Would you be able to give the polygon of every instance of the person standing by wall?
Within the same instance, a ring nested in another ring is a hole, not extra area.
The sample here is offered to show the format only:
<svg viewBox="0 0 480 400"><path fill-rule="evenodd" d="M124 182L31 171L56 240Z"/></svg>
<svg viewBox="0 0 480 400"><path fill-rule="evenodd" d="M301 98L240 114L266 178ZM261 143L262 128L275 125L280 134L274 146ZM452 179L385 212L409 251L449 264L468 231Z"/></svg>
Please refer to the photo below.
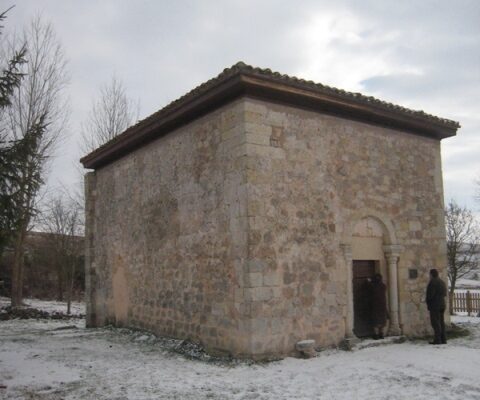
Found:
<svg viewBox="0 0 480 400"><path fill-rule="evenodd" d="M388 316L386 300L386 286L382 280L382 274L376 273L373 278L372 283L372 311L374 334L374 339L383 339L384 337L383 329L385 327Z"/></svg>
<svg viewBox="0 0 480 400"><path fill-rule="evenodd" d="M446 344L445 326L444 321L444 313L446 309L446 304L445 299L447 292L447 288L445 282L440 278L437 269L430 269L430 280L428 286L427 285L426 300L427 306L430 313L430 317L431 325L434 331L434 340L429 344Z"/></svg>

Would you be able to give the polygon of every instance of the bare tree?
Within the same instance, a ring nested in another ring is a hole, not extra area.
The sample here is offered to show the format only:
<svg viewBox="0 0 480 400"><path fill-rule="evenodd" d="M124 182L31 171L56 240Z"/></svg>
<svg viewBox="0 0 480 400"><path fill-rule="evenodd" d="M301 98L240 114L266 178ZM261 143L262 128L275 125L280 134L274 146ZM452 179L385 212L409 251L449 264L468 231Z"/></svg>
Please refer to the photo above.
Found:
<svg viewBox="0 0 480 400"><path fill-rule="evenodd" d="M83 238L80 236L83 231L83 219L80 206L68 195L59 195L50 199L49 206L44 212L41 219L45 230L49 234L50 248L53 250L51 256L56 267L57 275L57 296L60 301L63 301L63 296L66 292L67 308L67 313L70 314L71 303L74 284L75 272L81 256L83 248Z"/></svg>
<svg viewBox="0 0 480 400"><path fill-rule="evenodd" d="M476 188L475 195L475 199L480 205L480 173L478 177L475 181Z"/></svg>
<svg viewBox="0 0 480 400"><path fill-rule="evenodd" d="M452 300L457 281L473 270L476 269L479 263L480 245L479 227L472 212L466 208L458 206L452 199L445 209L445 216L447 239L448 276L450 283L450 301Z"/></svg>
<svg viewBox="0 0 480 400"><path fill-rule="evenodd" d="M36 211L36 201L39 190L44 180L47 162L54 152L54 147L65 128L69 114L67 105L62 94L68 82L65 56L51 25L36 17L23 31L20 35L13 35L6 42L6 48L2 48L3 54L12 54L19 44L26 46L26 61L23 72L24 76L20 84L14 91L11 98L11 105L8 109L6 129L11 141L23 141L36 125L42 128L29 142L28 154L18 166L16 179L18 180L17 203L17 212L18 224L13 241L14 257L12 269L12 306L16 307L21 305L23 296L23 265L25 237L30 223Z"/></svg>
<svg viewBox="0 0 480 400"><path fill-rule="evenodd" d="M138 106L127 96L125 88L123 84L118 78L114 76L109 83L101 87L99 93L99 98L93 102L90 111L86 120L82 126L82 141L81 145L83 153L89 153L112 139L124 131L138 119Z"/></svg>

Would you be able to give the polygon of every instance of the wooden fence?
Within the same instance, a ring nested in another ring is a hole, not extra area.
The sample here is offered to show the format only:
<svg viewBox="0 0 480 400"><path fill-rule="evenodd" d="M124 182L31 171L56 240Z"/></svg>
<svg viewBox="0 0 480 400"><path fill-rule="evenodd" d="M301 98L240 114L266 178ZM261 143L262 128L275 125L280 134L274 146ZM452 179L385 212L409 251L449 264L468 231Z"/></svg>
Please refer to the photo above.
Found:
<svg viewBox="0 0 480 400"><path fill-rule="evenodd" d="M467 291L465 292L455 292L453 297L451 307L453 312L466 312L469 316L472 314L477 316L480 312L480 293Z"/></svg>

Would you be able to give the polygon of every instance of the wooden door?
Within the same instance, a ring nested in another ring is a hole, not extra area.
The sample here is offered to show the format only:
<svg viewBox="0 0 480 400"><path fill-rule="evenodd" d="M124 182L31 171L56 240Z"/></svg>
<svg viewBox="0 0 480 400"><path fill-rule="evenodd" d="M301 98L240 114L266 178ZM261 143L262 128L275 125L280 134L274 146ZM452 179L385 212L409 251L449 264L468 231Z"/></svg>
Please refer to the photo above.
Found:
<svg viewBox="0 0 480 400"><path fill-rule="evenodd" d="M365 337L373 335L372 308L371 281L375 273L375 261L371 260L355 260L353 263L353 293L354 315L354 332L357 337Z"/></svg>

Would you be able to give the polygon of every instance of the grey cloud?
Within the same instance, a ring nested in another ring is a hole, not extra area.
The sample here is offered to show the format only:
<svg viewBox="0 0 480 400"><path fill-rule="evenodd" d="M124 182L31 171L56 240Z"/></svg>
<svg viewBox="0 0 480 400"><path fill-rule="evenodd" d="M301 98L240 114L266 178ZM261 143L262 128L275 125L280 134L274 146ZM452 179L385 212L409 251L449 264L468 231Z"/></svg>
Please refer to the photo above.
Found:
<svg viewBox="0 0 480 400"><path fill-rule="evenodd" d="M336 69L335 61L372 59L387 65L384 74L366 71L358 83L364 93L442 116L460 120L462 127L457 138L444 141L445 155L446 189L459 186L449 178L466 165L476 166L474 156L480 124L480 2L473 0L448 1L410 0L391 2L380 0L339 0L335 2L307 0L301 2L270 0L215 1L211 0L157 1L88 1L24 0L17 5L7 22L20 27L36 9L52 21L64 44L69 57L73 83L72 87L73 119L77 125L84 116L88 105L97 88L115 73L124 81L132 97L140 99L142 116L148 115L239 60L291 74L308 69L305 63L314 60L322 61L325 54L308 54L305 40L315 41L323 38L298 36L298 32L310 24L315 16L330 15L334 22L349 21L351 16L358 24L350 29L359 39L351 42L340 36L327 44L332 69ZM74 137L69 145L65 145L63 152L76 159ZM313 70L313 78L325 84L323 77ZM67 168L57 168L57 175ZM461 181L465 192L467 183ZM61 179L69 179L66 173Z"/></svg>

